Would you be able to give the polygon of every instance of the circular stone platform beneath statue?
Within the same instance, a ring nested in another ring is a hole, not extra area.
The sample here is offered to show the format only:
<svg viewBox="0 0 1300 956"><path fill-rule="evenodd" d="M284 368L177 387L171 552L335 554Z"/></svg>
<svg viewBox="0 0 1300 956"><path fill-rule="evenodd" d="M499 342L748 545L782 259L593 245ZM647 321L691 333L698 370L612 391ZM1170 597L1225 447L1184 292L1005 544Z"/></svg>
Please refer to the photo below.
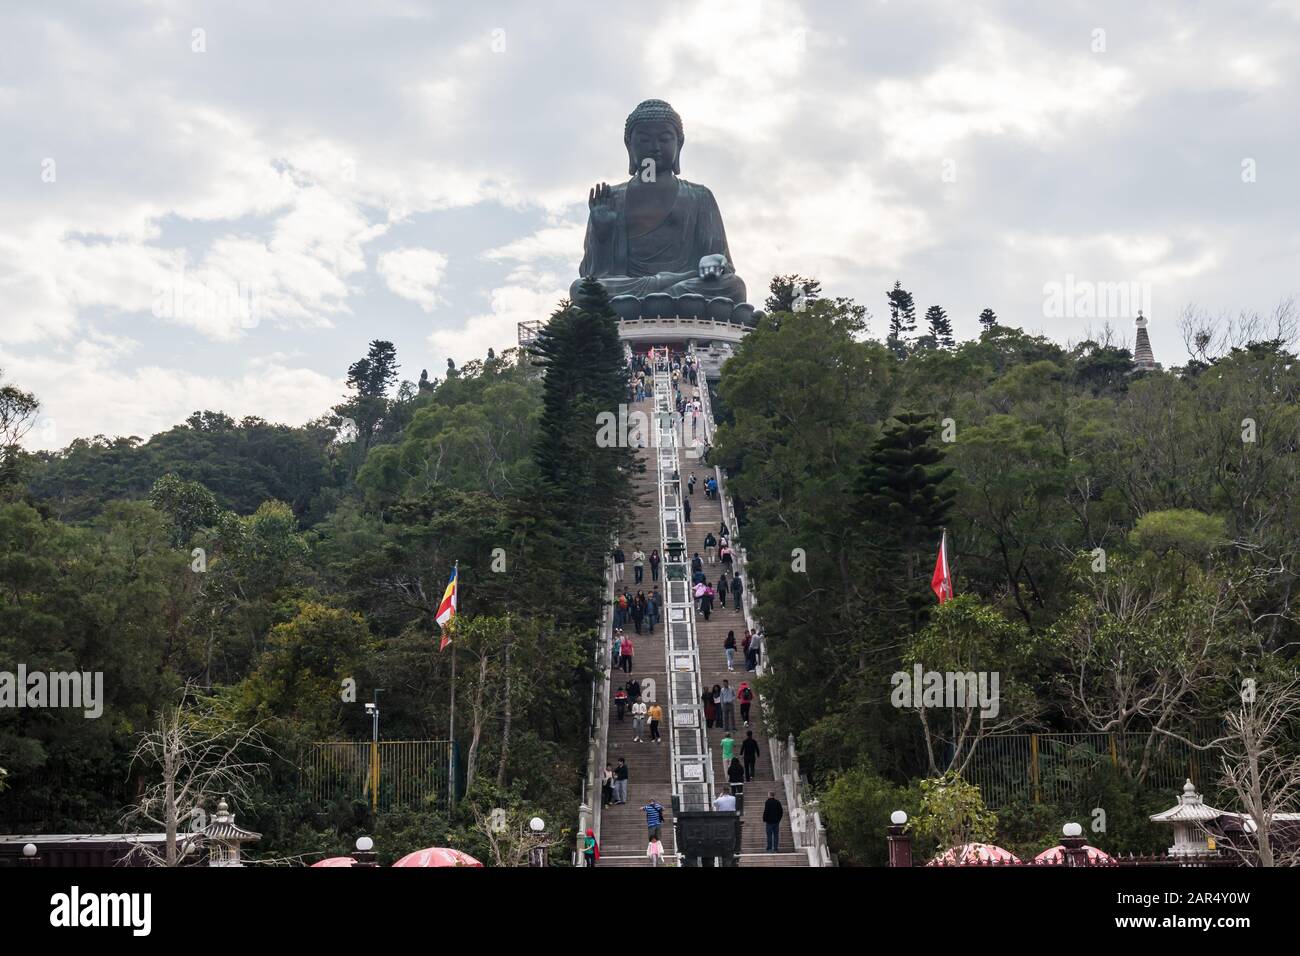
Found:
<svg viewBox="0 0 1300 956"><path fill-rule="evenodd" d="M620 318L620 336L630 343L719 342L736 344L756 325L763 314L748 303L737 304L725 296L706 299L703 295L688 294L674 297L664 293L653 293L643 297L620 295L611 299L611 308Z"/></svg>

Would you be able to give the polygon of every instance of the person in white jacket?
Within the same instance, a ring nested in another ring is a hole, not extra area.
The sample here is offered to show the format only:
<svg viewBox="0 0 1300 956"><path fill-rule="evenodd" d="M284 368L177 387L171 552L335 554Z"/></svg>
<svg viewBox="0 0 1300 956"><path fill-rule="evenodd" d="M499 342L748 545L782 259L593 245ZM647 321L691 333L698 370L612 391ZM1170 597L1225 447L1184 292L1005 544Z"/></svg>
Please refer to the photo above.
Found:
<svg viewBox="0 0 1300 956"><path fill-rule="evenodd" d="M632 720L633 738L635 742L642 742L642 734L644 730L646 717L648 710L646 703L642 700L638 698L632 707Z"/></svg>

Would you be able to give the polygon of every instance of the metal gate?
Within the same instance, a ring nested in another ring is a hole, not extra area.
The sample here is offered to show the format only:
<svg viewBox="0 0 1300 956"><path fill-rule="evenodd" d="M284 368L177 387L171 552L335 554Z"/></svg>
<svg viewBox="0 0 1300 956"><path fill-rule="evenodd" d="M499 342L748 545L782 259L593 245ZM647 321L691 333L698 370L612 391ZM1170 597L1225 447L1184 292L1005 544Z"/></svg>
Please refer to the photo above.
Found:
<svg viewBox="0 0 1300 956"><path fill-rule="evenodd" d="M996 808L1019 802L1068 803L1083 796L1092 775L1102 767L1118 768L1122 762L1139 763L1147 733L1060 733L992 735L981 739L963 777L979 787L986 806ZM1199 780L1198 752L1181 742L1168 737L1162 741L1145 777L1147 787L1179 792L1186 779Z"/></svg>
<svg viewBox="0 0 1300 956"><path fill-rule="evenodd" d="M306 788L318 802L332 802L340 799L365 800L377 812L400 808L413 808L439 801L449 803L455 797L448 786L448 771L452 761L449 741L413 740L409 741L331 741L315 743L306 755L301 767Z"/></svg>

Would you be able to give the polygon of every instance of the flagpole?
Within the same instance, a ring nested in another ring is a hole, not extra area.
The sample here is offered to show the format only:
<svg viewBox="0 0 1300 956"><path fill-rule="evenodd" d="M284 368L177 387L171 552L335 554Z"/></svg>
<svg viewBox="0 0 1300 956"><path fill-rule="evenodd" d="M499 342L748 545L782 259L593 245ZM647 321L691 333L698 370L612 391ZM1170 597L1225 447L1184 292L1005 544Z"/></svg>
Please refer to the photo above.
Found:
<svg viewBox="0 0 1300 956"><path fill-rule="evenodd" d="M454 804L456 778L455 740L455 698L456 676L456 642L453 638L452 643L452 657L450 695L449 739L449 811ZM459 609L459 601L460 583L457 559L454 565L455 593L456 611L449 622L452 626L453 634Z"/></svg>
<svg viewBox="0 0 1300 956"><path fill-rule="evenodd" d="M942 530L943 536L944 553L948 567L949 581L950 597L955 599L955 562L954 557L951 551L947 549L947 530L945 526Z"/></svg>

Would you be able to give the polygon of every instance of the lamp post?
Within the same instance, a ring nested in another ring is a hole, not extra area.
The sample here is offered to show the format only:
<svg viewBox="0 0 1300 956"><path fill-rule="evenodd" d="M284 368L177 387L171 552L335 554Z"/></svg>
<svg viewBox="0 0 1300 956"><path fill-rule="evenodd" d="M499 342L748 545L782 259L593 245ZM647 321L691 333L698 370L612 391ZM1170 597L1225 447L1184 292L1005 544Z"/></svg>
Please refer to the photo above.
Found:
<svg viewBox="0 0 1300 956"><path fill-rule="evenodd" d="M377 814L379 783L379 758L378 747L380 710L378 704L378 694L384 689L376 687L373 692L373 701L365 704L366 713L372 716L372 743L370 759L370 786L371 792L372 814Z"/></svg>
<svg viewBox="0 0 1300 956"><path fill-rule="evenodd" d="M547 843L530 848L529 854L530 858L529 865L533 867L543 867L547 865ZM542 818L534 815L529 824L530 829L540 840L545 830L545 824Z"/></svg>
<svg viewBox="0 0 1300 956"><path fill-rule="evenodd" d="M374 841L368 836L361 836L356 841L355 845L356 849L353 855L354 867L368 867L373 868L378 867L377 854L373 851Z"/></svg>
<svg viewBox="0 0 1300 956"><path fill-rule="evenodd" d="M1067 822L1062 828L1063 838L1062 836L1063 861L1068 867L1088 866L1089 862L1081 825L1076 822Z"/></svg>
<svg viewBox="0 0 1300 956"><path fill-rule="evenodd" d="M888 829L888 866L908 868L913 867L912 850L910 835L906 834L907 815L903 810L897 810L890 815L891 825Z"/></svg>

